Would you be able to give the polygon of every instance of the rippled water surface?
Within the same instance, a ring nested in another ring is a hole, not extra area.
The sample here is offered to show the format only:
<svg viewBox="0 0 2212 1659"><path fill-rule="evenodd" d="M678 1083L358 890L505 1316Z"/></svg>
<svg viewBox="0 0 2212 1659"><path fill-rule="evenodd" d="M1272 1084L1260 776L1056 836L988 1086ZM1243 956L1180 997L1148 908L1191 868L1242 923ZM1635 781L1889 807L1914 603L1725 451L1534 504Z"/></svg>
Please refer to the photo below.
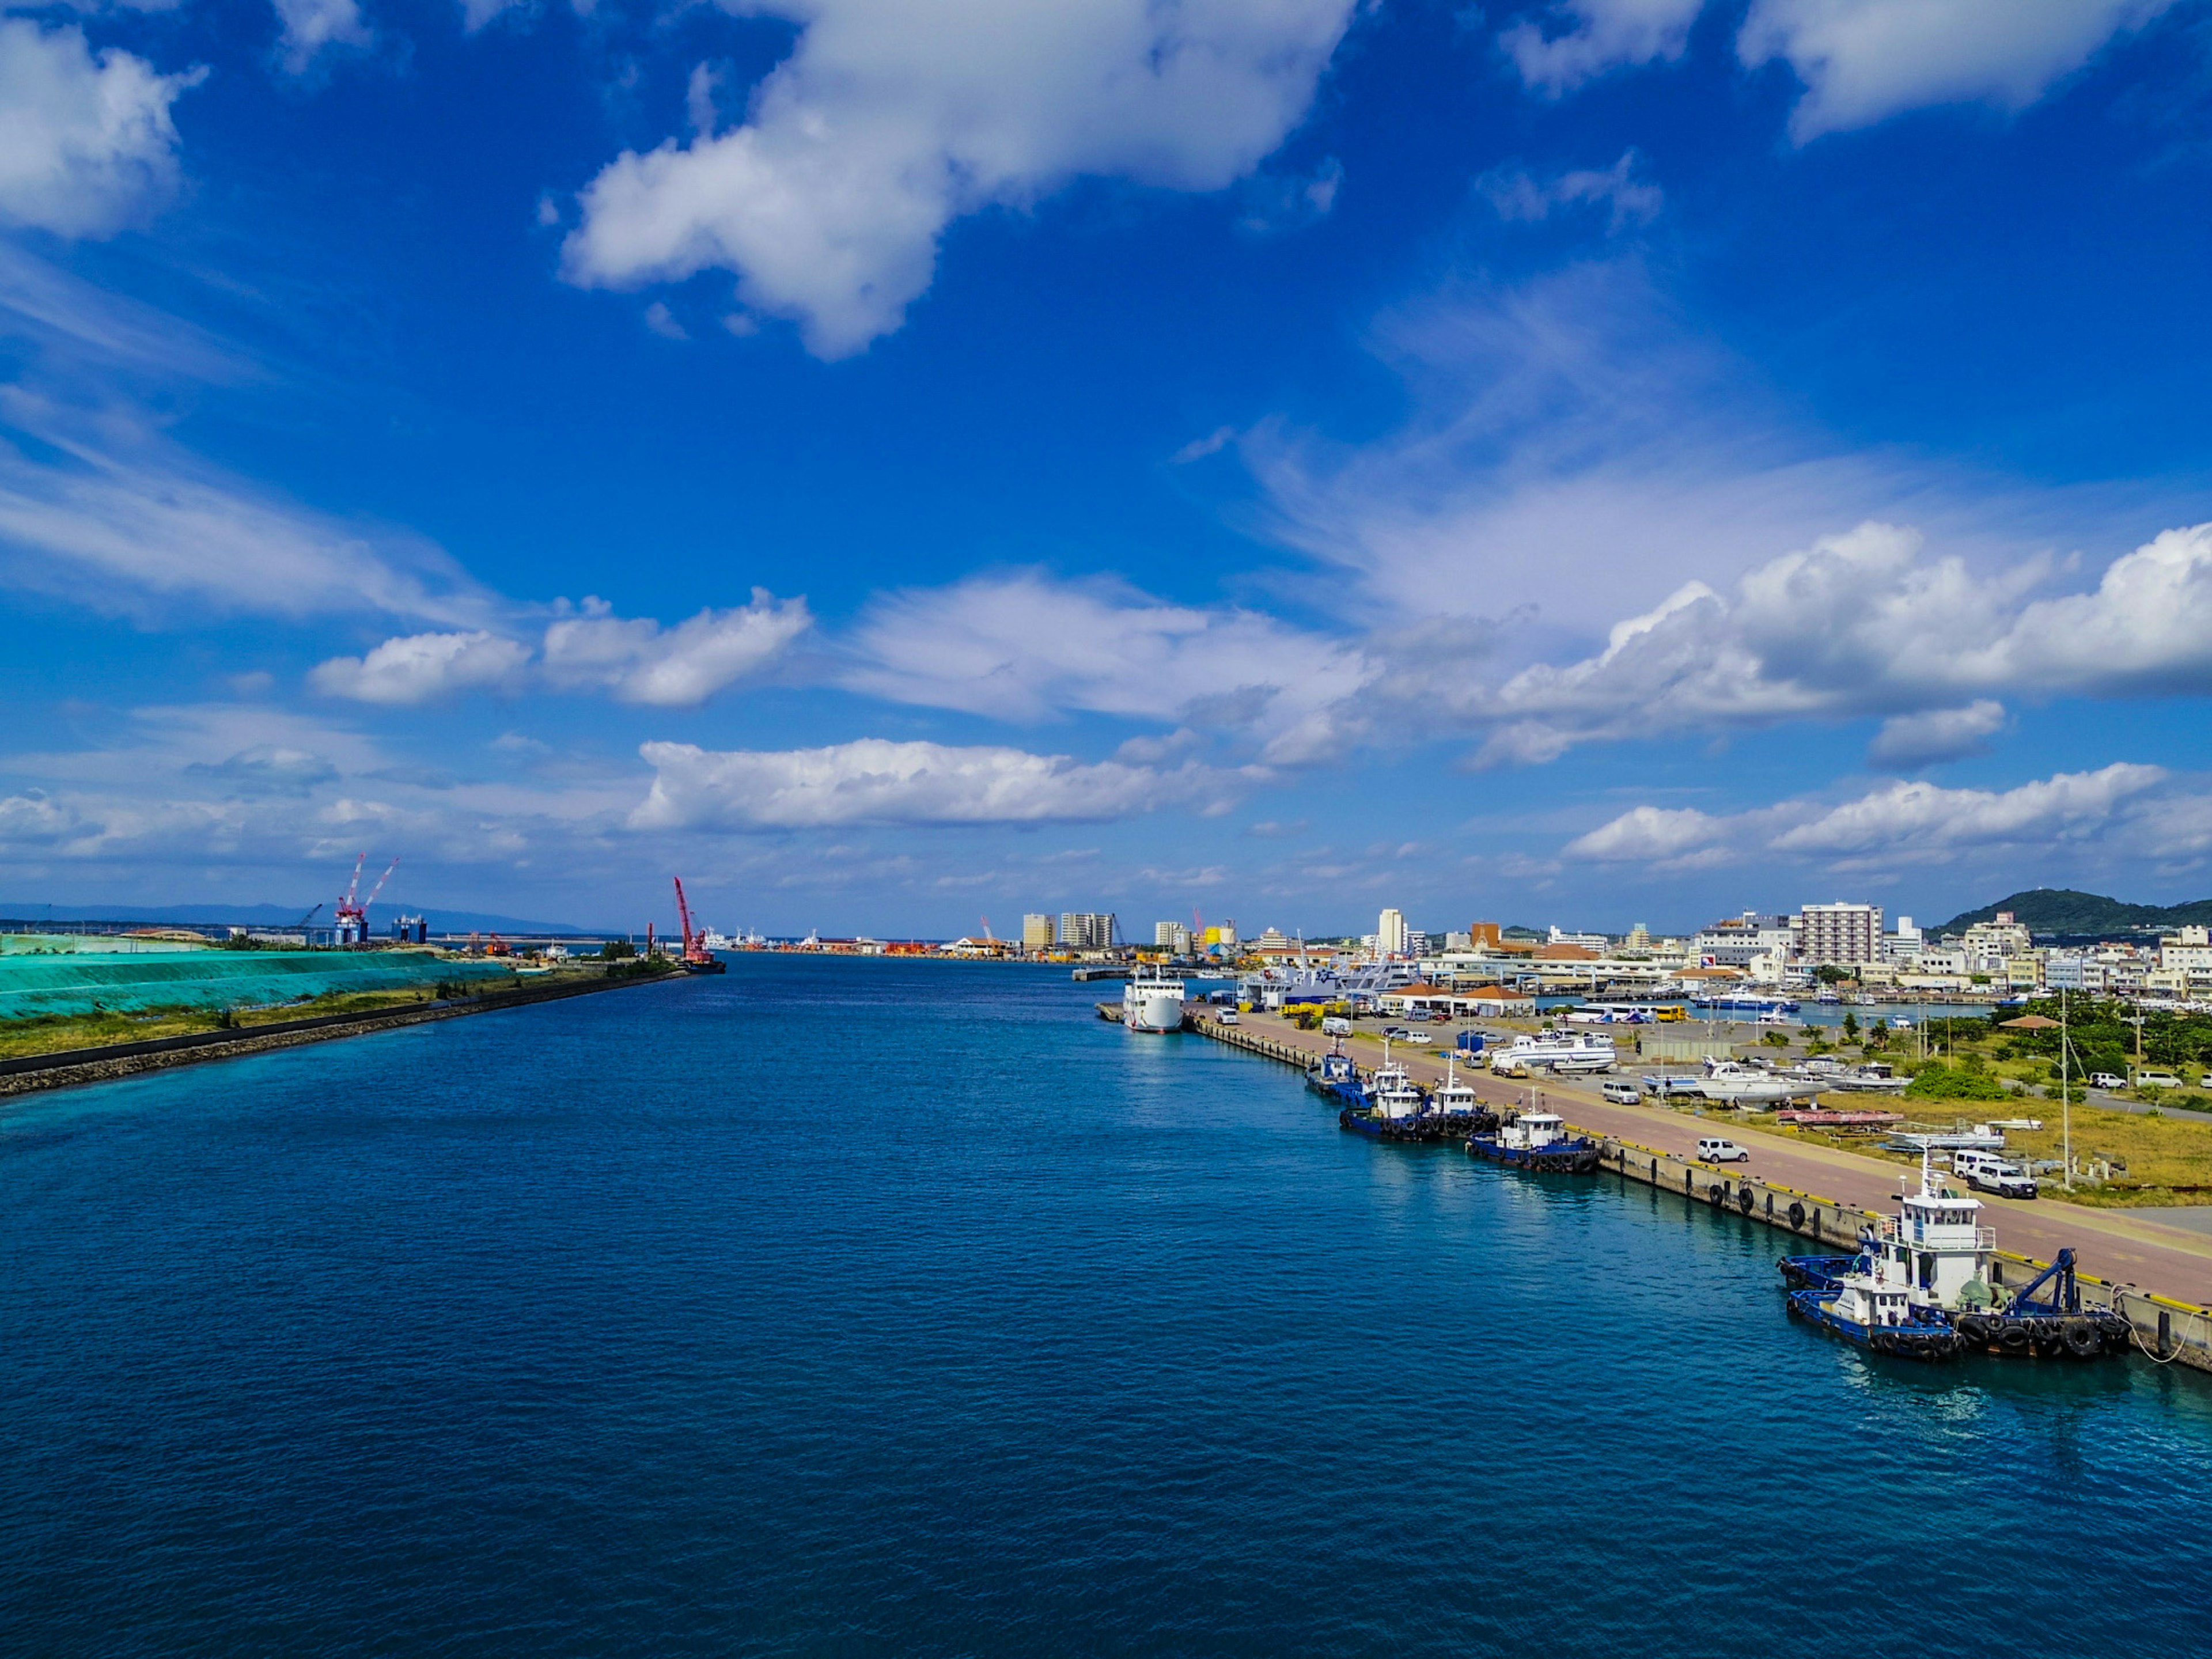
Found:
<svg viewBox="0 0 2212 1659"><path fill-rule="evenodd" d="M1613 1181L1541 1180L1342 1134L1289 1070L1191 1037L1138 1038L1085 1015L1097 988L1029 969L750 957L727 974L0 1105L0 1644L8 1653L972 1654L2204 1652L2212 1560L2212 1380L2157 1369L1873 1364L1783 1319L1769 1233Z"/></svg>

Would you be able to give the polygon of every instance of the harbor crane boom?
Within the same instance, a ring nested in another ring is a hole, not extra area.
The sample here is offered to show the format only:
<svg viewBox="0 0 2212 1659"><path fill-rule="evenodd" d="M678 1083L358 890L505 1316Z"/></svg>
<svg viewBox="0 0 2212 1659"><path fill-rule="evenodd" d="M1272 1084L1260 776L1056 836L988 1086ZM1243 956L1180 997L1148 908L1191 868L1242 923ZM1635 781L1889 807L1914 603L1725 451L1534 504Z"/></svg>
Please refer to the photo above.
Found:
<svg viewBox="0 0 2212 1659"><path fill-rule="evenodd" d="M367 898L362 901L360 908L364 922L367 909L374 903L399 861L398 856L395 856L374 884Z"/></svg>
<svg viewBox="0 0 2212 1659"><path fill-rule="evenodd" d="M680 877L673 878L678 908L683 941L682 959L686 964L702 964L714 960L704 946L702 930L695 932Z"/></svg>

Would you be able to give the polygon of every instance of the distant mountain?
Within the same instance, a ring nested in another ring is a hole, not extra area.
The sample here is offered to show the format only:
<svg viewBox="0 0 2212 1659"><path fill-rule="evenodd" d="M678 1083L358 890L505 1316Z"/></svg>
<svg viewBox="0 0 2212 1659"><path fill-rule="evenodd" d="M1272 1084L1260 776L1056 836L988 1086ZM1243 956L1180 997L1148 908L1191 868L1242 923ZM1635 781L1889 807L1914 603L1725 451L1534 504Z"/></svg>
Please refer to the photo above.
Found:
<svg viewBox="0 0 2212 1659"><path fill-rule="evenodd" d="M219 903L159 906L78 906L0 902L0 919L10 921L124 921L152 925L222 924L265 927L297 926L310 908L307 905L232 905ZM477 931L526 933L567 933L592 932L570 923L533 921L498 915L379 904L370 915L371 933L380 934L397 915L422 915L432 933ZM331 905L326 902L313 917L314 925L327 927L332 923Z"/></svg>
<svg viewBox="0 0 2212 1659"><path fill-rule="evenodd" d="M2212 925L2212 898L2165 907L2134 903L2073 890L2039 889L2019 892L1983 908L1967 911L1929 931L1931 935L1961 932L1976 923L1991 921L1999 911L2012 912L2019 922L2038 934L2087 934L2120 933L2139 928L2171 928L2186 925Z"/></svg>

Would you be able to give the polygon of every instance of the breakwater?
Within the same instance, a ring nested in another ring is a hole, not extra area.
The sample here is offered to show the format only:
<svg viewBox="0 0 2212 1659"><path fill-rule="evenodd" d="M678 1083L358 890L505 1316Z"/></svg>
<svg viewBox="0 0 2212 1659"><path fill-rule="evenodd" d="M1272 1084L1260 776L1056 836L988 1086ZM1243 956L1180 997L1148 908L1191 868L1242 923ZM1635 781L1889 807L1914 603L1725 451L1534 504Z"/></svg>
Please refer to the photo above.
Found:
<svg viewBox="0 0 2212 1659"><path fill-rule="evenodd" d="M1570 1121L1568 1127L1600 1143L1601 1170L1620 1180L1674 1194L1686 1201L1790 1234L1810 1254L1844 1251L1885 1218L1866 1208L1746 1172L1734 1172ZM2079 1270L2076 1275L2085 1308L2117 1313L2130 1322L2139 1350L2154 1361L2212 1374L2212 1308ZM1200 1017L1189 1021L1189 1029L1222 1043L1305 1071L1315 1062L1312 1051L1262 1033ZM2051 1264L2020 1253L1999 1249L1990 1269L1995 1289L2022 1287Z"/></svg>
<svg viewBox="0 0 2212 1659"><path fill-rule="evenodd" d="M526 1006L683 977L674 972L585 979L356 1012L341 1013L0 1060L0 1097L107 1081L153 1071L369 1034L374 1031Z"/></svg>

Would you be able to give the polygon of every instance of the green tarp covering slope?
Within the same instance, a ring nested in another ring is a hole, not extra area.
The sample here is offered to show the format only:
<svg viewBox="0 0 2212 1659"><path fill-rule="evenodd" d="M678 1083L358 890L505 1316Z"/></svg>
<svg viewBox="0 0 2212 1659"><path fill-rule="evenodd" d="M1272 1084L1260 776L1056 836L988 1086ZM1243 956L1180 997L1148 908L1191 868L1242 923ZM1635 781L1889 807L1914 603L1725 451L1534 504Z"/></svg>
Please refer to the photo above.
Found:
<svg viewBox="0 0 2212 1659"><path fill-rule="evenodd" d="M207 951L173 954L87 954L0 957L0 1020L43 1015L173 1006L270 1006L324 995L428 988L441 981L512 981L512 970L502 963L443 958L422 951Z"/></svg>

